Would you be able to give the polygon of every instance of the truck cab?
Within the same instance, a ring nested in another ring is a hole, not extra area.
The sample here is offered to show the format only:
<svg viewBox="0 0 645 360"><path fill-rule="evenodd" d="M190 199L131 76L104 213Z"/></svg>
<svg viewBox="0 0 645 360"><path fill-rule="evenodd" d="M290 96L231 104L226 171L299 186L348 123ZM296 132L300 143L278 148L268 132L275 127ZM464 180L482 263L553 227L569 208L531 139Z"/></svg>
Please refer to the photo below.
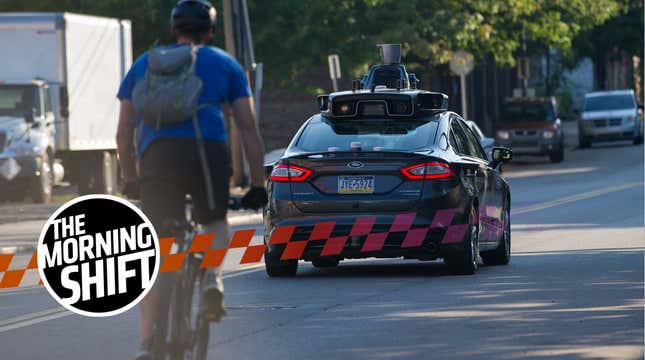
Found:
<svg viewBox="0 0 645 360"><path fill-rule="evenodd" d="M53 183L61 181L63 176L63 167L54 162L55 144L54 115L49 87L44 81L34 81L30 83L0 83L0 188L9 189L6 193L12 194L29 193L33 200L40 202L47 202L50 198Z"/></svg>
<svg viewBox="0 0 645 360"><path fill-rule="evenodd" d="M548 156L551 162L557 163L564 160L564 137L557 109L557 103L554 97L535 97L533 98L514 98L506 99L500 118L496 122L496 141L499 145L511 148L516 155Z"/></svg>

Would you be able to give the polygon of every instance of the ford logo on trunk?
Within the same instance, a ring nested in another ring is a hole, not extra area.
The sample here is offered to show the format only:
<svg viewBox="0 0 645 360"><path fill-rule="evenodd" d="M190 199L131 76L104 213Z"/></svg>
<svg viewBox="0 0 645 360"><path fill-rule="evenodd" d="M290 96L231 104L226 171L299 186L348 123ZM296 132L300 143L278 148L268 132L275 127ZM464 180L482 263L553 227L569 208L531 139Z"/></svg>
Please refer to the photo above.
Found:
<svg viewBox="0 0 645 360"><path fill-rule="evenodd" d="M362 163L358 161L353 161L347 164L349 165L346 166L353 168L359 168L363 167L363 163Z"/></svg>

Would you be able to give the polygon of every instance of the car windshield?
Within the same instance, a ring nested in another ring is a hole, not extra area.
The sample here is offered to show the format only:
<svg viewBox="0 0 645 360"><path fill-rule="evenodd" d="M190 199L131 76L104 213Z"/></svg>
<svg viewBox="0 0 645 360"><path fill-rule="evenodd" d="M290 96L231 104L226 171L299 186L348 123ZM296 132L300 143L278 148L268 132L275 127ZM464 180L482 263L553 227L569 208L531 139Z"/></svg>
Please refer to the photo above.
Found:
<svg viewBox="0 0 645 360"><path fill-rule="evenodd" d="M24 85L9 85L7 86L0 86L0 116L7 116L24 117L27 112L33 109L39 110L38 89L36 86Z"/></svg>
<svg viewBox="0 0 645 360"><path fill-rule="evenodd" d="M636 105L632 96L630 95L609 95L605 96L594 96L585 98L584 109L585 112L592 111L617 110L624 109L634 109Z"/></svg>
<svg viewBox="0 0 645 360"><path fill-rule="evenodd" d="M437 120L428 119L400 120L387 119L349 120L335 121L316 119L307 125L297 142L296 147L302 150L310 152L341 151L350 151L352 143L360 143L360 148L365 151L412 151L427 148L434 140L438 124Z"/></svg>
<svg viewBox="0 0 645 360"><path fill-rule="evenodd" d="M549 103L509 103L505 105L502 114L502 122L536 122L553 121L555 120L555 116L552 105Z"/></svg>

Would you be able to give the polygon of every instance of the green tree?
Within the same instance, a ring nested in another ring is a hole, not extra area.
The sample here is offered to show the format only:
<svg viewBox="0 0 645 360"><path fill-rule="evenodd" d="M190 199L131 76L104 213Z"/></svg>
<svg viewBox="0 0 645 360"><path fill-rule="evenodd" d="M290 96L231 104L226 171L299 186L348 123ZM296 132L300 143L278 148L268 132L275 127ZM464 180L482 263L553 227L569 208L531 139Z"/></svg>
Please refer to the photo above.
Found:
<svg viewBox="0 0 645 360"><path fill-rule="evenodd" d="M491 54L499 64L513 65L523 38L529 42L529 49L541 52L546 48L554 48L566 53L571 52L572 40L579 32L592 28L618 13L619 4L612 0L473 0L461 1L439 0L345 0L308 2L293 0L257 1L250 1L251 15L258 57L288 81L301 81L309 68L315 65L324 66L328 53L340 53L344 68L354 76L366 70L366 65L376 60L375 43L384 42L402 43L404 57L412 68L423 68L448 62L452 50L462 48L472 52L479 58Z"/></svg>

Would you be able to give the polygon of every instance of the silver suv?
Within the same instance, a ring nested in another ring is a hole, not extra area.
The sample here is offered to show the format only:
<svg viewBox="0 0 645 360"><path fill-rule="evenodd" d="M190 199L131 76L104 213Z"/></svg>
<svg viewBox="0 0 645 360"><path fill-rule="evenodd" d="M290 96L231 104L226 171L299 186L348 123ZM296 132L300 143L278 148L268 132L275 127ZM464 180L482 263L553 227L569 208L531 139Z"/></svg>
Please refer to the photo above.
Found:
<svg viewBox="0 0 645 360"><path fill-rule="evenodd" d="M578 123L579 129L579 143L582 148L590 147L592 142L601 141L624 140L632 140L634 144L639 144L643 142L643 132L644 130L642 105L637 104L633 90L617 90L611 91L594 92L586 94L583 110L581 117Z"/></svg>

